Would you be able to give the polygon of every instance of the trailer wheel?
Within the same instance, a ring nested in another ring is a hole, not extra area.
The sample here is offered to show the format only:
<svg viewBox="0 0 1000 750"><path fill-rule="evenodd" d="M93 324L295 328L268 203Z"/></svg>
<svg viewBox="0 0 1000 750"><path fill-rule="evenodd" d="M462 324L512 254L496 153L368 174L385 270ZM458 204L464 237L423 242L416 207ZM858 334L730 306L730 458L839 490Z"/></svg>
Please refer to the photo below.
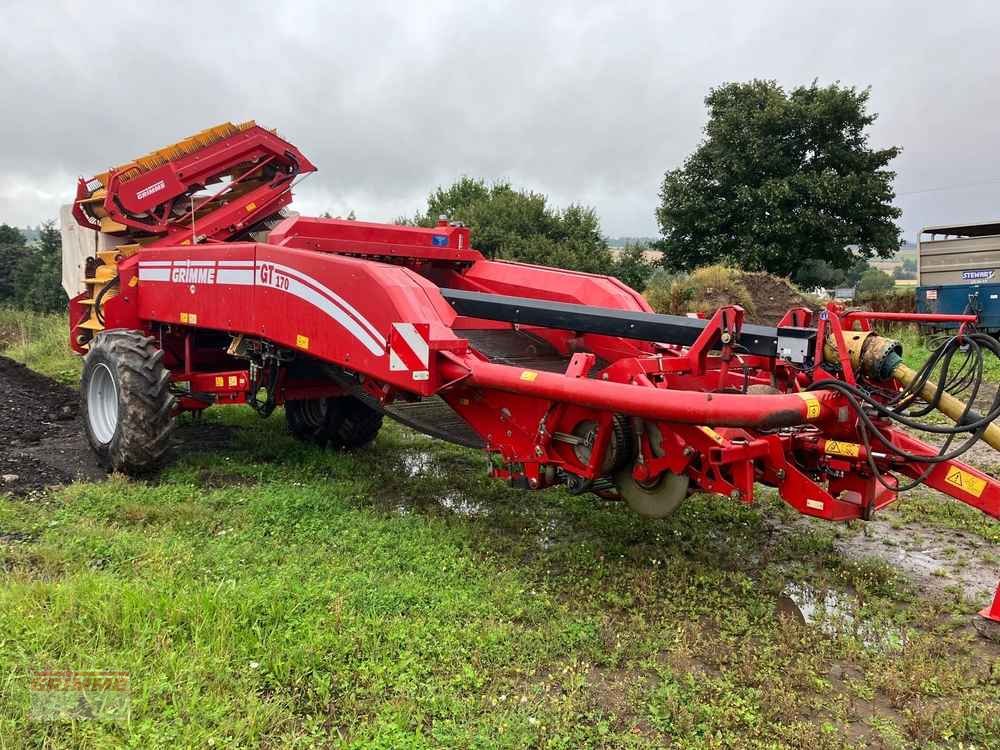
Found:
<svg viewBox="0 0 1000 750"><path fill-rule="evenodd" d="M321 398L319 399L307 399L286 401L285 406L286 421L290 432L297 438L304 441L325 444L324 436L329 398Z"/></svg>
<svg viewBox="0 0 1000 750"><path fill-rule="evenodd" d="M352 449L362 447L373 441L381 427L383 419L382 413L372 408L353 396L341 396L321 399L312 399L288 401L285 405L286 419L290 430L294 436L302 440L337 449Z"/></svg>
<svg viewBox="0 0 1000 750"><path fill-rule="evenodd" d="M110 330L99 333L92 341L85 359L81 381L81 407L88 438L101 464L106 468L132 475L148 474L162 464L169 450L171 433L174 426L173 412L175 401L169 390L170 374L163 364L163 351L157 348L153 339L138 331Z"/></svg>

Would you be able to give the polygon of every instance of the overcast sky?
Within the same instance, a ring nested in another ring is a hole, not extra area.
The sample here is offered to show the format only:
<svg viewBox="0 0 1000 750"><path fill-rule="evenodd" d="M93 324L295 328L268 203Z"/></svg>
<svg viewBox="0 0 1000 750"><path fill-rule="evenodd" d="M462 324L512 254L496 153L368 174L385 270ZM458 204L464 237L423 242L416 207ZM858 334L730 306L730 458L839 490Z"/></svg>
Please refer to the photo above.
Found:
<svg viewBox="0 0 1000 750"><path fill-rule="evenodd" d="M422 209L429 191L462 175L502 178L547 194L556 205L577 202L596 206L606 235L654 235L657 192L664 170L679 166L700 140L705 119L704 96L712 85L756 77L775 78L788 87L813 80L872 87L871 107L881 115L871 130L873 146L901 145L904 153L895 161L897 200L909 239L922 225L1000 218L1000 2L769 1L748 2L478 3L467 0L424 2L273 2L16 2L0 0L0 221L22 226L57 216L58 205L71 199L77 175L87 176L220 122L254 118L294 142L320 169L297 189L295 207L303 213L355 211L360 220L387 220Z"/></svg>

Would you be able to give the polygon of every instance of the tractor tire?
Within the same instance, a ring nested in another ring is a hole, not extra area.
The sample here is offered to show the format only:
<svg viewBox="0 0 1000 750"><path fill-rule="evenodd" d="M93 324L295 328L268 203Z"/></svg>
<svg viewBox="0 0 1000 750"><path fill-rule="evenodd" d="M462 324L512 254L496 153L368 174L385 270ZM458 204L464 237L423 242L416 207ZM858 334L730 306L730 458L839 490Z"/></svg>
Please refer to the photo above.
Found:
<svg viewBox="0 0 1000 750"><path fill-rule="evenodd" d="M286 420L291 433L298 439L334 449L353 449L363 447L374 440L383 423L383 414L352 395L326 398L287 401L285 405Z"/></svg>
<svg viewBox="0 0 1000 750"><path fill-rule="evenodd" d="M170 447L170 436L175 425L174 414L175 399L170 392L170 373L163 364L163 351L157 348L153 339L138 331L115 329L99 333L92 341L85 359L81 381L81 409L88 438L100 462L105 468L135 476L147 475L160 467L166 458Z"/></svg>

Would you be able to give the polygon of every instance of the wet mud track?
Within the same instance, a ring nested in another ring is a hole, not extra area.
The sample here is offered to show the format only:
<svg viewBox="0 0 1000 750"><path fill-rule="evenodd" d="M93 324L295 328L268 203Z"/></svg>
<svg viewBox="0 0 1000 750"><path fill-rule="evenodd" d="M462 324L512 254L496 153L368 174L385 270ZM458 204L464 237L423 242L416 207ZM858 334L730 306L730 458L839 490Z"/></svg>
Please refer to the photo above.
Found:
<svg viewBox="0 0 1000 750"><path fill-rule="evenodd" d="M76 480L100 480L108 473L98 464L87 440L80 410L78 390L61 384L10 359L0 355L0 493L24 495L49 487L63 485ZM175 433L175 447L180 453L221 447L233 437L227 428L209 429L188 424L180 426Z"/></svg>
<svg viewBox="0 0 1000 750"><path fill-rule="evenodd" d="M86 440L79 412L79 397L77 392L4 357L0 357L0 430L3 436L0 445L0 492L24 494L50 486L63 484L76 479L98 479L105 474L98 465Z"/></svg>

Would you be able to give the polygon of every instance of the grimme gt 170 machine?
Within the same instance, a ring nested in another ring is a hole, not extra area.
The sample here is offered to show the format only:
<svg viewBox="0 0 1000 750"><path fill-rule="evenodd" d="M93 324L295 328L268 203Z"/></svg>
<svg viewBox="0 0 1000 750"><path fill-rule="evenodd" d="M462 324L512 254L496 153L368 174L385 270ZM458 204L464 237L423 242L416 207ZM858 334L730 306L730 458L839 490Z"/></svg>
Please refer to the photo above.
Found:
<svg viewBox="0 0 1000 750"><path fill-rule="evenodd" d="M521 488L540 489L557 485L620 500L645 517L665 517L694 490L750 504L757 483L776 488L782 499L803 514L830 520L869 519L909 487L924 484L995 517L1000 517L1000 482L958 458L980 439L1000 451L1000 398L984 413L977 413L954 395L967 391L970 405L980 392L984 355L1000 356L998 341L975 330L976 317L871 313L831 305L819 313L792 308L774 327L746 324L740 306L725 306L700 319L654 313L642 296L613 278L486 258L474 249L468 228L444 218L428 228L284 215L295 179L316 169L297 148L271 131L250 123L219 126L80 182L72 212L79 225L115 239L86 260L85 289L70 300L71 346L86 359L80 388L88 438L105 465L126 473L149 472L164 460L176 416L218 404L247 404L265 417L282 405L292 434L335 448L356 448L373 441L385 415L435 437L486 451L492 475ZM961 326L916 372L904 365L899 344L874 332L874 321L951 322ZM981 616L1000 623L1000 589ZM939 436L934 446L913 437L917 430ZM936 409L952 421L922 420Z"/></svg>

